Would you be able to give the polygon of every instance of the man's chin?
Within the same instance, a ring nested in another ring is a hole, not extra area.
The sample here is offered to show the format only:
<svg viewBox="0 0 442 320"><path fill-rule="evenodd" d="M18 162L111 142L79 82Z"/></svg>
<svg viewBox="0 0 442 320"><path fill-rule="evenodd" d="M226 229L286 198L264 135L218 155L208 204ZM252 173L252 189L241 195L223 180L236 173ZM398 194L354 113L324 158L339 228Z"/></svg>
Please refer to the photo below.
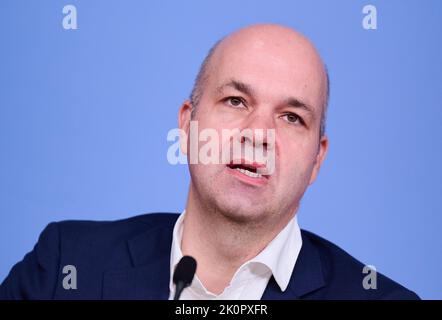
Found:
<svg viewBox="0 0 442 320"><path fill-rule="evenodd" d="M250 205L228 205L224 204L220 206L219 210L223 216L233 222L238 223L258 223L264 220L267 215L266 212L269 212L261 205L254 205L256 206Z"/></svg>

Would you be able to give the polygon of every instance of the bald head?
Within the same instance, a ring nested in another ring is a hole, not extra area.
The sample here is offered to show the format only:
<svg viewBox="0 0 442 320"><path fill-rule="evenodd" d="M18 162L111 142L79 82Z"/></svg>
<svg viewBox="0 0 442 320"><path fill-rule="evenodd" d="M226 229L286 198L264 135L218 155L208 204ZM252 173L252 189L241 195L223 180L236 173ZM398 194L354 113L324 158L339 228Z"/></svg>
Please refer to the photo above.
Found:
<svg viewBox="0 0 442 320"><path fill-rule="evenodd" d="M253 64L257 69L269 66L274 70L289 70L289 72L281 72L281 77L285 77L287 81L299 83L308 88L318 98L308 102L321 109L320 137L325 134L325 122L329 93L329 80L326 68L313 44L299 32L284 26L273 24L257 24L238 30L218 41L209 51L200 67L192 90L190 99L194 112L202 97L207 84L211 79L211 75L227 68L236 62L236 65Z"/></svg>

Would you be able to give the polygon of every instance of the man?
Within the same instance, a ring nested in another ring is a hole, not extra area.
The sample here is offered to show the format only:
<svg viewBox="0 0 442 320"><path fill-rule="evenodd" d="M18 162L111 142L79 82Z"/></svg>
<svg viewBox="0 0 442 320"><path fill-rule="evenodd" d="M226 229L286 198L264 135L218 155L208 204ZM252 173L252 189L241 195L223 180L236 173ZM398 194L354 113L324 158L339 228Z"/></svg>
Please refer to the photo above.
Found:
<svg viewBox="0 0 442 320"><path fill-rule="evenodd" d="M213 163L189 162L191 180L186 208L183 214L151 214L114 222L68 222L52 223L45 229L33 251L13 268L1 287L0 298L63 299L167 299L173 297L175 289L171 277L178 262L183 255L190 255L197 260L197 270L192 284L182 292L181 299L417 299L417 295L378 273L375 287L364 285L364 265L331 243L309 232L300 230L296 217L301 199L307 187L314 182L327 152L328 140L325 134L325 119L328 96L328 75L321 59L312 44L296 31L279 25L262 24L244 28L224 38L212 48L202 65L189 101L185 101L179 110L179 126L188 138L181 140L181 150L189 156L192 140L191 121L198 123L198 135L208 128L220 134L224 129L238 129L240 133L220 140L219 149L227 148L230 156L232 139L243 152L247 148L274 155L274 161L260 162L241 153L239 158ZM243 129L271 131L275 135L243 135ZM76 271L76 278L65 281L70 269Z"/></svg>

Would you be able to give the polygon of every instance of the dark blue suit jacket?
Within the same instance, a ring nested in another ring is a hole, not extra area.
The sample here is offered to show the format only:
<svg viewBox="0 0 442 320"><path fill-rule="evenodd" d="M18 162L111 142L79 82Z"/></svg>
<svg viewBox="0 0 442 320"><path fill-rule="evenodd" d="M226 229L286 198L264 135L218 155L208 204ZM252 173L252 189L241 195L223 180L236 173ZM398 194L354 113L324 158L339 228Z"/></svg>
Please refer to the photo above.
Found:
<svg viewBox="0 0 442 320"><path fill-rule="evenodd" d="M49 224L40 236L39 241L31 252L26 255L22 261L15 265L0 287L0 299L169 299L170 255L173 228L178 214L147 214L123 220L111 222L67 221ZM417 295L382 275L377 275L377 289L364 289L362 283L364 277L363 264L333 244L307 231L302 231L303 244L288 287L285 292L281 291L272 276L263 295L263 299L418 299ZM74 265L77 271L77 289L63 289L63 267L67 265Z"/></svg>

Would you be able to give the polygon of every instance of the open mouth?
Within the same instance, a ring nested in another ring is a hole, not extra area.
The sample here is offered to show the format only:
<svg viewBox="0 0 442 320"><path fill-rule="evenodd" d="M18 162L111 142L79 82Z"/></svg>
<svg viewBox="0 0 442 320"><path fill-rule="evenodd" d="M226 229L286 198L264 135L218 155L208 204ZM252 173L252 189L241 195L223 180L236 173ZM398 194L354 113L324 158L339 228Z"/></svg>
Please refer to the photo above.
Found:
<svg viewBox="0 0 442 320"><path fill-rule="evenodd" d="M231 164L227 165L230 169L235 170L249 177L258 179L261 178L268 178L268 175L265 175L257 172L260 166L257 166L245 164Z"/></svg>

